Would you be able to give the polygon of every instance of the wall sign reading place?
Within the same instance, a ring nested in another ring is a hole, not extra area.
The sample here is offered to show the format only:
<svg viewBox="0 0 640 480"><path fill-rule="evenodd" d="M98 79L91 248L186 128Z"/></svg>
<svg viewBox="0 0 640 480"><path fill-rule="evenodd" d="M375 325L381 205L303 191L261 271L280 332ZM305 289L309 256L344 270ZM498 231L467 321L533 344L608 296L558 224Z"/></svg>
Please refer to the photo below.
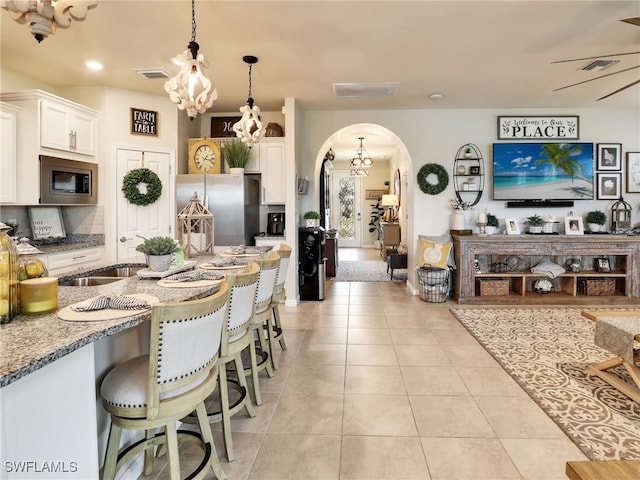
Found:
<svg viewBox="0 0 640 480"><path fill-rule="evenodd" d="M574 140L579 139L579 116L536 116L528 117L506 116L498 116L498 140L543 139L561 139Z"/></svg>

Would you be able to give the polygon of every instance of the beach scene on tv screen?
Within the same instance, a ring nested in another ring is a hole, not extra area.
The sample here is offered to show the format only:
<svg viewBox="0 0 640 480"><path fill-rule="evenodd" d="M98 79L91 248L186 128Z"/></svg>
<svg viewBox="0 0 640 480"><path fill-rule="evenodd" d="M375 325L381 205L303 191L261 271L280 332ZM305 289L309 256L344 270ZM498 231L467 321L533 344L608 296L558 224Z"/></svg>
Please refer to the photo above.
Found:
<svg viewBox="0 0 640 480"><path fill-rule="evenodd" d="M493 144L493 200L588 200L594 198L594 151L592 143L520 143L516 144Z"/></svg>

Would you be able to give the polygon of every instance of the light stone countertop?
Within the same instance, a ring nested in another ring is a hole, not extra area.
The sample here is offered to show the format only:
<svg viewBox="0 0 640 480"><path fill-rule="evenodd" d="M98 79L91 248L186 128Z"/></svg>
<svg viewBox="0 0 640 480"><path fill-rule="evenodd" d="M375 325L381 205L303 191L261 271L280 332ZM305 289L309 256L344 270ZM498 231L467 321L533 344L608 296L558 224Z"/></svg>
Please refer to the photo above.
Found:
<svg viewBox="0 0 640 480"><path fill-rule="evenodd" d="M148 312L114 320L85 322L66 321L58 319L56 312L38 315L19 315L9 323L0 325L0 387L6 386L60 358L82 347L99 339L136 326L150 319L150 310ZM135 275L107 285L83 287L58 286L58 309L101 294L113 293L126 294L143 293L157 297L162 301L181 301L202 298L215 292L217 287L181 288L166 288L157 285L158 279L139 278ZM93 268L82 273L78 272L64 278L83 276L101 268ZM125 266L133 264L112 264L101 267L103 270L110 267ZM208 257L200 257L198 263L208 261Z"/></svg>

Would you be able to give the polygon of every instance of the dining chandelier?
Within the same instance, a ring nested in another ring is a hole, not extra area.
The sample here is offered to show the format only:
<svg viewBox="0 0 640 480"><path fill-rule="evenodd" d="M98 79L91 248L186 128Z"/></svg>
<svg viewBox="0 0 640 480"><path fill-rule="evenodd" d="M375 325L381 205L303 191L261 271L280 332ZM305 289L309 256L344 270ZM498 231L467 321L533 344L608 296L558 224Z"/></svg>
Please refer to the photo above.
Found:
<svg viewBox="0 0 640 480"><path fill-rule="evenodd" d="M21 24L28 23L31 33L39 43L50 34L54 34L57 27L64 28L68 28L71 24L71 20L79 21L83 21L88 14L88 10L97 6L99 1L78 0L32 0L28 1L20 0L1 0L0 5L3 9L7 10L16 22Z"/></svg>
<svg viewBox="0 0 640 480"><path fill-rule="evenodd" d="M208 62L205 56L199 52L199 46L196 41L195 0L192 0L192 32L191 39L186 50L177 56L178 60L182 62L182 67L176 76L166 81L163 88L169 95L171 101L177 104L178 109L187 111L187 114L192 121L200 113L204 113L218 97L218 93L214 85L203 73L203 69L208 68Z"/></svg>
<svg viewBox="0 0 640 480"><path fill-rule="evenodd" d="M254 143L258 142L265 136L265 129L263 124L260 119L260 110L258 106L254 104L254 100L252 96L252 66L258 62L258 58L254 56L248 55L243 57L243 61L249 65L249 85L247 103L239 109L242 114L241 119L232 126L233 130L241 141L250 146Z"/></svg>
<svg viewBox="0 0 640 480"><path fill-rule="evenodd" d="M356 156L350 160L350 166L354 168L368 168L373 166L373 162L371 158L367 153L363 146L363 141L364 137L359 137L360 143L359 148L356 153Z"/></svg>
<svg viewBox="0 0 640 480"><path fill-rule="evenodd" d="M368 176L369 174L368 170L363 168L352 168L350 171L350 175L353 176Z"/></svg>

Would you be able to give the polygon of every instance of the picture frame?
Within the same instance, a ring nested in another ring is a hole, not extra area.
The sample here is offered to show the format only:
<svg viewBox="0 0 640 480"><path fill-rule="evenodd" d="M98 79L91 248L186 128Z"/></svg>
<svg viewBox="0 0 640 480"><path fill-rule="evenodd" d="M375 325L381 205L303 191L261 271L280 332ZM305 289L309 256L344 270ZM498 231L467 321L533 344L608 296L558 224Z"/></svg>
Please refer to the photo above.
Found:
<svg viewBox="0 0 640 480"><path fill-rule="evenodd" d="M130 133L135 135L158 136L158 112L156 111L146 110L132 107L130 110Z"/></svg>
<svg viewBox="0 0 640 480"><path fill-rule="evenodd" d="M470 166L469 169L469 174L472 175L479 175L480 173L480 167L478 166Z"/></svg>
<svg viewBox="0 0 640 480"><path fill-rule="evenodd" d="M369 189L365 191L365 198L368 200L376 200L381 199L383 195L387 193L385 189Z"/></svg>
<svg viewBox="0 0 640 480"><path fill-rule="evenodd" d="M640 152L627 152L626 157L626 193L640 193Z"/></svg>
<svg viewBox="0 0 640 480"><path fill-rule="evenodd" d="M582 217L577 217L569 216L565 218L565 235L584 235L584 228L583 221Z"/></svg>
<svg viewBox="0 0 640 480"><path fill-rule="evenodd" d="M606 199L617 200L620 198L622 191L621 185L622 179L622 173L597 173L597 199L602 200L608 200Z"/></svg>
<svg viewBox="0 0 640 480"><path fill-rule="evenodd" d="M61 208L56 206L50 207L41 207L28 207L28 212L32 234L32 238L35 240L66 238L66 234L62 214Z"/></svg>
<svg viewBox="0 0 640 480"><path fill-rule="evenodd" d="M610 273L611 271L610 263L608 258L596 258L597 262L596 266L597 272L602 273Z"/></svg>
<svg viewBox="0 0 640 480"><path fill-rule="evenodd" d="M509 235L513 235L520 234L520 229L516 218L505 218L506 233Z"/></svg>
<svg viewBox="0 0 640 480"><path fill-rule="evenodd" d="M622 144L618 143L598 143L596 147L597 157L596 169L604 171L620 171L622 168Z"/></svg>

